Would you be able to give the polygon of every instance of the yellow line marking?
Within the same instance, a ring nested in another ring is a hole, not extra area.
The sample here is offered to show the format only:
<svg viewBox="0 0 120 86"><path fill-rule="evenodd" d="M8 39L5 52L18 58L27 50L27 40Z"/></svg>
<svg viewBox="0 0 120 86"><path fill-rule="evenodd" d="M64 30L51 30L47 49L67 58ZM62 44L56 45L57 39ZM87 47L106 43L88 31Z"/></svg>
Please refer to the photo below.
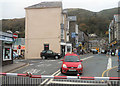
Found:
<svg viewBox="0 0 120 86"><path fill-rule="evenodd" d="M8 72L12 72L11 73L21 69L25 67L29 66L29 62L28 64L24 66L11 71Z"/></svg>
<svg viewBox="0 0 120 86"><path fill-rule="evenodd" d="M118 67L116 66L115 66L111 68L106 70L102 73L102 77L104 77L104 74L108 71L112 69Z"/></svg>
<svg viewBox="0 0 120 86"><path fill-rule="evenodd" d="M116 67L110 68L107 72L107 77L109 77L109 71L119 66L114 66Z"/></svg>
<svg viewBox="0 0 120 86"><path fill-rule="evenodd" d="M111 68L106 70L102 73L102 77L104 77L104 74L110 70L118 66L115 66ZM104 82L104 80L101 81Z"/></svg>

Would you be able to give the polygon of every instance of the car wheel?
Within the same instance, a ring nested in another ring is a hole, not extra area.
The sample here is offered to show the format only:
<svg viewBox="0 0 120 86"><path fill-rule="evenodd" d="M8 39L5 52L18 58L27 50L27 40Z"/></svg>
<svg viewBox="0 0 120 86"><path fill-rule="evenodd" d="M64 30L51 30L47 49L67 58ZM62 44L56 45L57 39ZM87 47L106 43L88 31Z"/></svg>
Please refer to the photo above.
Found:
<svg viewBox="0 0 120 86"><path fill-rule="evenodd" d="M81 75L82 75L82 73L78 73Z"/></svg>
<svg viewBox="0 0 120 86"><path fill-rule="evenodd" d="M61 74L63 74L62 69L61 67Z"/></svg>
<svg viewBox="0 0 120 86"><path fill-rule="evenodd" d="M45 59L45 56L42 56L42 59Z"/></svg>
<svg viewBox="0 0 120 86"><path fill-rule="evenodd" d="M55 55L55 59L58 59L60 57L56 56Z"/></svg>

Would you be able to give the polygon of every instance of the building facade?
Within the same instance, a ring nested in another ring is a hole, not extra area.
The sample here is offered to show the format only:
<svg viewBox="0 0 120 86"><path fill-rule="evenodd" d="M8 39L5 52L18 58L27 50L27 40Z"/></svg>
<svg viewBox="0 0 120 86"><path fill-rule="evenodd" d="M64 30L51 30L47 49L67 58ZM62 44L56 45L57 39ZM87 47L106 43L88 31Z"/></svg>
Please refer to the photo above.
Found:
<svg viewBox="0 0 120 86"><path fill-rule="evenodd" d="M82 50L87 51L89 50L89 38L88 34L85 33L79 30L78 31L78 46L79 52L82 48Z"/></svg>
<svg viewBox="0 0 120 86"><path fill-rule="evenodd" d="M72 47L75 48L76 48L76 44L78 43L78 25L76 24L77 18L76 16L68 16L68 20L69 24L68 22L69 26L69 40L71 44L72 42Z"/></svg>
<svg viewBox="0 0 120 86"><path fill-rule="evenodd" d="M2 62L2 65L6 65L14 63L13 62L13 50L12 45L14 41L13 39L13 35L11 34L0 31L0 47L1 51L0 52L2 54L2 58L1 56L0 58Z"/></svg>
<svg viewBox="0 0 120 86"><path fill-rule="evenodd" d="M67 21L66 17L68 16L64 13L63 14L62 6L62 2L41 2L41 3L25 8L26 12L26 18L25 35L25 58L27 59L31 59L40 58L40 52L43 50L47 49L52 50L57 53L65 53L66 45L66 37ZM68 45L69 47L69 44ZM70 46L71 48L71 45Z"/></svg>
<svg viewBox="0 0 120 86"><path fill-rule="evenodd" d="M111 22L109 26L109 47L112 49L117 49L118 46L120 46L120 15L119 14L115 14L112 21Z"/></svg>

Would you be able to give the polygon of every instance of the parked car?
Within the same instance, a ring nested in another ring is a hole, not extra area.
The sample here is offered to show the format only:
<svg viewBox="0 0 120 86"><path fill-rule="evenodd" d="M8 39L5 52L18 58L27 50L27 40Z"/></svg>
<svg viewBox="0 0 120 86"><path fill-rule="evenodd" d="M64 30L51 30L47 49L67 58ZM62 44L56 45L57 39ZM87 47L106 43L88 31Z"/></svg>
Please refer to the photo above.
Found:
<svg viewBox="0 0 120 86"><path fill-rule="evenodd" d="M95 49L91 49L92 53L94 54L98 54L98 51Z"/></svg>
<svg viewBox="0 0 120 86"><path fill-rule="evenodd" d="M107 52L107 51L102 49L101 52L102 54L106 54Z"/></svg>
<svg viewBox="0 0 120 86"><path fill-rule="evenodd" d="M52 50L43 50L40 54L40 55L42 58L43 59L52 58L59 59L61 56L61 54L53 52Z"/></svg>
<svg viewBox="0 0 120 86"><path fill-rule="evenodd" d="M66 74L78 74L79 72L80 76L83 72L83 66L81 62L83 61L79 59L81 58L76 54L72 53L73 54L67 54L63 57L65 58L60 61L63 61L61 68L61 73Z"/></svg>

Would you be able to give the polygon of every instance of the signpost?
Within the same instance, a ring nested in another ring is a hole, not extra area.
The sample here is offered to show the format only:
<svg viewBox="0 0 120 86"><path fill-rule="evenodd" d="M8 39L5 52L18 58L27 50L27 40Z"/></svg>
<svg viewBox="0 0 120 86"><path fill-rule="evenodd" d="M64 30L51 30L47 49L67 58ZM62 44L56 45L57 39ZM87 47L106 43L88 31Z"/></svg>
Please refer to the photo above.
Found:
<svg viewBox="0 0 120 86"><path fill-rule="evenodd" d="M13 36L14 39L17 39L18 38L18 34L14 33Z"/></svg>

